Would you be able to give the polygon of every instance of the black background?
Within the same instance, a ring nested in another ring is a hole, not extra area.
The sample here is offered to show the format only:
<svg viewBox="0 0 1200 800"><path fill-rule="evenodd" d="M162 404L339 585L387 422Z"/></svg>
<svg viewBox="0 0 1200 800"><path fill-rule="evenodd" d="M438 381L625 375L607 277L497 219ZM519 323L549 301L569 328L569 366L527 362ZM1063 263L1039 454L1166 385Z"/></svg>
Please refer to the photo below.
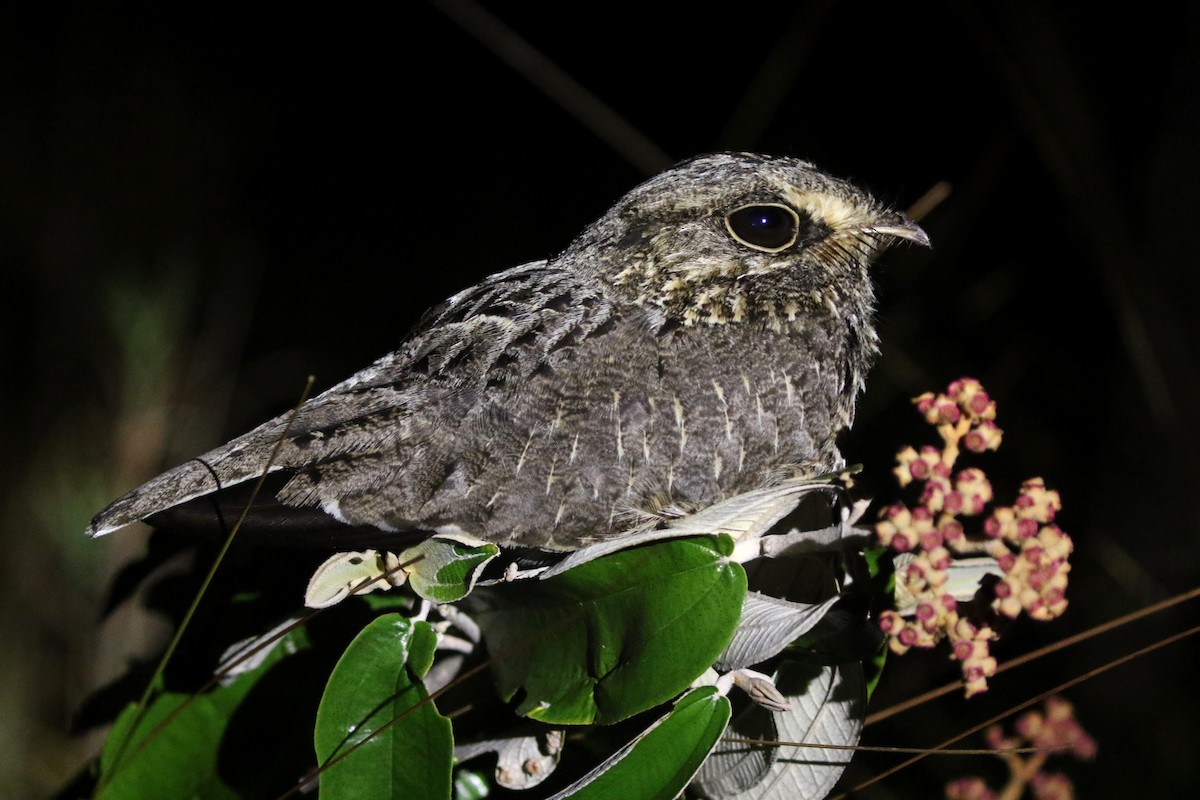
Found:
<svg viewBox="0 0 1200 800"><path fill-rule="evenodd" d="M310 372L324 388L394 347L424 308L493 271L552 254L646 174L427 1L376 9L348 6L266 12L231 6L63 6L0 12L0 412L4 425L4 665L5 770L31 794L56 787L81 763L87 749L61 732L82 691L94 681L92 632L118 545L83 541L85 520L115 494L287 407ZM1141 4L1109 14L1038 3L938 3L662 4L485 4L492 13L674 159L725 147L797 155L864 184L902 209L944 180L952 193L922 221L935 247L891 251L878 269L883 354L843 449L882 497L896 447L929 441L906 398L973 374L999 402L1005 446L982 464L1006 501L1023 478L1040 475L1064 494L1061 523L1077 542L1068 615L1054 624L1020 623L995 649L1001 660L1196 586L1197 352L1200 30L1196 13ZM1094 764L1058 760L1085 797L1180 796L1196 785L1195 642L1184 641L1066 692L1101 748ZM868 743L922 747L1129 650L1196 624L1194 610L1174 610L995 679L993 692L967 703L955 695L866 732ZM861 796L936 796L949 776L1003 773L995 758L932 758ZM873 709L953 677L941 651L892 663ZM860 754L855 779L883 770L897 757Z"/></svg>

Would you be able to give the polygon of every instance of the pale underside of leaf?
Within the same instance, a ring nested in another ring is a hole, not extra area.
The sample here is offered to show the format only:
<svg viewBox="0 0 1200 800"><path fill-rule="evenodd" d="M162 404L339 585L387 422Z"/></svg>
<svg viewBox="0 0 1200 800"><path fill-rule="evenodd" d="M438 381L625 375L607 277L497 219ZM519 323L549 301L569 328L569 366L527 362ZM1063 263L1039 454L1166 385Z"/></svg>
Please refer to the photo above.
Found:
<svg viewBox="0 0 1200 800"><path fill-rule="evenodd" d="M814 627L839 598L835 596L816 604L796 603L756 592L748 592L744 601L740 620L732 640L716 663L717 669L728 670L739 669L761 663L778 654L794 640Z"/></svg>
<svg viewBox="0 0 1200 800"><path fill-rule="evenodd" d="M758 738L767 727L761 717L770 713L778 741L816 745L857 745L862 730L866 699L861 664L853 663L831 666L802 665L786 661L775 677L777 686L789 700L791 711L767 712L754 705L734 719L725 737ZM714 798L735 797L739 800L818 800L825 797L834 786L852 757L852 750L784 746L778 747L760 781L746 788L733 781L726 783L716 779L702 787L706 796ZM732 742L719 745L724 752L713 754L718 761L739 758L748 762L737 774L744 776L761 768L762 760L748 760L744 753L745 746Z"/></svg>
<svg viewBox="0 0 1200 800"><path fill-rule="evenodd" d="M511 790L529 789L541 783L552 774L562 755L564 735L562 730L550 730L534 735L513 735L508 737L457 745L454 750L455 761L460 763L484 754L493 752L497 754L497 762L494 774L497 784Z"/></svg>

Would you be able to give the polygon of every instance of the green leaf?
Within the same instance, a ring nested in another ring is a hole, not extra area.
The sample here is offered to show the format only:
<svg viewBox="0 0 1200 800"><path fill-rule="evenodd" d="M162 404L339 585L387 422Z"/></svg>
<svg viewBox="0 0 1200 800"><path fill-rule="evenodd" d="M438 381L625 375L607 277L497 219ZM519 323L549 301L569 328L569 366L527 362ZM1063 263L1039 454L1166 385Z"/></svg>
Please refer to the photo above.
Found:
<svg viewBox="0 0 1200 800"><path fill-rule="evenodd" d="M412 565L404 569L409 575L410 585L417 595L432 602L441 603L455 602L466 596L474 586L478 574L486 564L498 555L500 549L492 543L474 547L447 539L434 537L402 552L398 557L401 562L413 561Z"/></svg>
<svg viewBox="0 0 1200 800"><path fill-rule="evenodd" d="M861 556L867 567L869 577L870 615L871 624L877 626L880 607L892 608L895 604L895 553L889 547L877 546L864 549ZM888 658L889 651L884 637L873 655L865 656L863 660L864 677L868 700L871 698L882 677Z"/></svg>
<svg viewBox="0 0 1200 800"><path fill-rule="evenodd" d="M880 646L877 653L871 658L864 660L863 665L865 686L868 700L871 698L881 679L887 662L889 650L885 644Z"/></svg>
<svg viewBox="0 0 1200 800"><path fill-rule="evenodd" d="M731 707L727 698L718 694L714 686L693 689L677 701L673 709L630 743L574 784L551 799L600 800L617 797L626 800L672 800L682 792L700 767L725 730L731 714Z"/></svg>
<svg viewBox="0 0 1200 800"><path fill-rule="evenodd" d="M734 545L728 536L663 541L605 556L543 581L527 581L501 586L487 593L489 607L476 615L494 661L493 669L500 694L507 702L522 693L517 713L551 724L612 724L677 696L713 663L731 639L739 619L747 587L743 568L728 559Z"/></svg>
<svg viewBox="0 0 1200 800"><path fill-rule="evenodd" d="M188 695L179 693L165 693L155 700L137 726L132 743L126 751L129 758L96 796L102 800L135 799L145 797L178 797L237 798L238 794L221 780L216 770L217 748L224 727L239 696L218 692L211 696L202 696L193 702L142 747L138 747L163 720L187 701ZM112 772L115 753L114 744L127 734L133 717L134 705L130 703L119 717L102 753L100 769L103 776Z"/></svg>
<svg viewBox="0 0 1200 800"><path fill-rule="evenodd" d="M318 711L315 738L316 753L321 765L345 755L320 774L321 797L329 798L368 797L450 797L453 742L449 720L438 713L419 678L429 669L437 635L426 622L415 622L398 614L387 614L370 622L346 649L330 677Z"/></svg>
<svg viewBox="0 0 1200 800"><path fill-rule="evenodd" d="M250 772L237 760L244 752L240 744L252 735L261 738L261 729L247 730L262 723L255 711L271 704L270 694L278 696L279 682L264 678L275 673L285 658L310 646L303 629L285 635L259 663L230 682L195 697L180 692L164 692L150 704L120 756L120 767L116 767L120 745L134 724L135 708L131 703L119 716L100 756L101 788L95 797L105 800L136 800L149 797L239 798L250 794L261 794L263 774ZM278 766L287 760L288 737L273 737L255 756ZM303 773L308 764L294 761L283 765L285 782ZM303 703L292 702L293 710L299 710L299 723L287 722L290 727L311 725L312 716L304 717ZM297 681L289 680L290 688L297 688ZM288 767L295 771L290 777L285 774Z"/></svg>

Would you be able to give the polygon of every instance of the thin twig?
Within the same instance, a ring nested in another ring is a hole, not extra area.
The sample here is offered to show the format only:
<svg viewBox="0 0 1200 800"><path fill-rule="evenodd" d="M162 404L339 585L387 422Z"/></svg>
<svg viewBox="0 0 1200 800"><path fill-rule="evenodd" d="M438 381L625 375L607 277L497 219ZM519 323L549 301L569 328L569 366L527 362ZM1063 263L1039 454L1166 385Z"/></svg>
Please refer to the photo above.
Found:
<svg viewBox="0 0 1200 800"><path fill-rule="evenodd" d="M656 174L672 164L675 160L601 99L573 78L511 28L473 0L429 0L433 5L486 47L501 60L547 96L630 163L646 175Z"/></svg>
<svg viewBox="0 0 1200 800"><path fill-rule="evenodd" d="M1196 588L1101 624L1082 632L1008 660L997 667L996 674L1021 665L1107 632L1121 626L1187 601L1200 595L1200 587ZM867 716L864 724L871 725L942 696L961 687L962 681L953 681L942 686L886 708Z"/></svg>
<svg viewBox="0 0 1200 800"><path fill-rule="evenodd" d="M310 375L297 403L291 412L238 520L231 529L163 655L159 661L138 702L135 712L120 741L114 755L111 767L97 780L96 795L107 784L120 769L122 760L137 728L147 712L150 698L161 680L166 668L235 536L242 526L274 463L290 428L304 403L307 399L315 382L315 377Z"/></svg>
<svg viewBox="0 0 1200 800"><path fill-rule="evenodd" d="M840 794L830 800L842 800L851 792L856 792L876 783L921 760L944 749L968 736L986 729L1010 716L1039 703L1052 696L1060 694L1076 685L1106 672L1125 663L1200 632L1200 626L1196 626L1122 656L1037 695L930 748L926 751L859 784L845 793Z"/></svg>

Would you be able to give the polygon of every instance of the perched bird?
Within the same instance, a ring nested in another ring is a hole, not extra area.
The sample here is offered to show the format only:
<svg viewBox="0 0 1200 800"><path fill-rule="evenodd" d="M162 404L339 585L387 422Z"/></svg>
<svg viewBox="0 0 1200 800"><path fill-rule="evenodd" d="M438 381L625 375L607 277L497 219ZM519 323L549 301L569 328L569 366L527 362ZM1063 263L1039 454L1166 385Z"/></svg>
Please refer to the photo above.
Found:
<svg viewBox="0 0 1200 800"><path fill-rule="evenodd" d="M132 490L94 518L87 532L96 537L138 520L214 516L204 498L256 480L265 469L277 474L272 498L254 520L283 534L320 531L336 544L342 532L368 530L383 538L402 532L463 534L498 544L562 551L657 525L741 493L794 476L831 471L843 465L834 439L853 421L855 401L877 349L870 261L897 240L928 244L921 229L859 189L801 160L725 152L686 161L631 190L557 256L495 274L429 311L399 349L303 405L289 426L283 415Z"/></svg>

